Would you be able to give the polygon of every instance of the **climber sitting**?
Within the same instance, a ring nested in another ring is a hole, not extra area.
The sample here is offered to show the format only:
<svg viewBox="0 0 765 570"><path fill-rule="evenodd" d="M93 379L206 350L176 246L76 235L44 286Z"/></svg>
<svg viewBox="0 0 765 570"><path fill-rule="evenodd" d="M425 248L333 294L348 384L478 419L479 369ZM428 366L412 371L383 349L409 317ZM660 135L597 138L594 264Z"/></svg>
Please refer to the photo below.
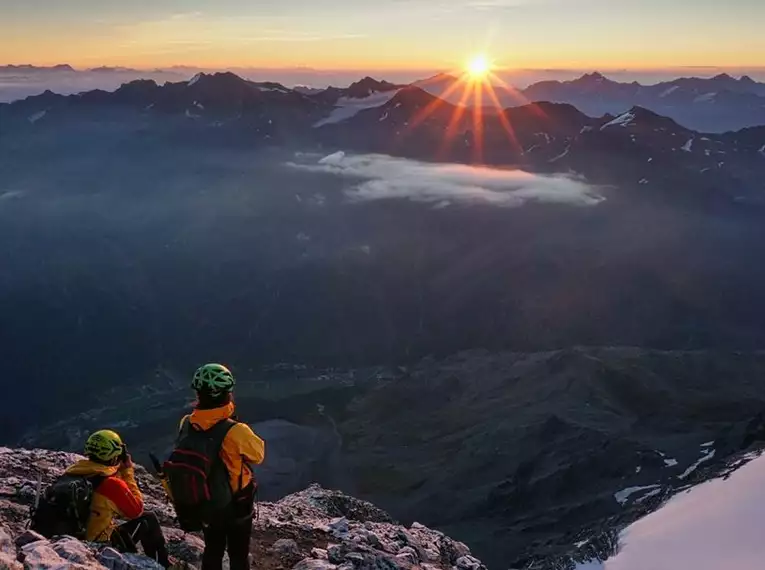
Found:
<svg viewBox="0 0 765 570"><path fill-rule="evenodd" d="M154 513L144 511L143 496L136 482L132 459L119 435L111 430L100 430L90 436L85 445L86 459L80 460L66 470L64 475L48 488L33 516L32 528L44 535L70 534L88 541L109 543L122 552L137 552L136 543L140 543L147 557L155 559L167 569L170 565L165 541L158 519ZM128 520L119 526L114 522L117 517Z"/></svg>

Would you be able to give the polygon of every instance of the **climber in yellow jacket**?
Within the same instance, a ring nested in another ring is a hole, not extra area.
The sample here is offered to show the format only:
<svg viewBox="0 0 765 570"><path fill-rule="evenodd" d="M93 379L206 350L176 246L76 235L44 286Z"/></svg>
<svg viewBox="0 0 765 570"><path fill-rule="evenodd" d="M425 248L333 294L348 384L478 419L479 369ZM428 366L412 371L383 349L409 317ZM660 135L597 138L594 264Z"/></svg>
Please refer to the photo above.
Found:
<svg viewBox="0 0 765 570"><path fill-rule="evenodd" d="M249 570L250 547L253 519L253 507L257 486L250 464L261 464L265 457L265 442L246 424L236 420L232 393L235 383L234 377L225 366L218 364L207 364L198 369L193 377L192 386L198 396L193 412L181 420L180 435L206 432L213 438L220 425L225 428L218 455L226 468L234 506L227 518L204 525L205 548L202 561L202 570L221 570L224 553L228 551L231 570Z"/></svg>
<svg viewBox="0 0 765 570"><path fill-rule="evenodd" d="M80 460L66 470L66 475L87 477L94 485L85 539L89 541L110 543L119 549L128 552L136 552L136 542L140 542L147 556L156 560L166 568L170 565L165 541L158 519L154 513L144 511L143 496L136 482L132 459L119 435L111 430L101 430L92 434L88 439L85 446L86 459ZM125 523L117 525L115 518L127 519Z"/></svg>

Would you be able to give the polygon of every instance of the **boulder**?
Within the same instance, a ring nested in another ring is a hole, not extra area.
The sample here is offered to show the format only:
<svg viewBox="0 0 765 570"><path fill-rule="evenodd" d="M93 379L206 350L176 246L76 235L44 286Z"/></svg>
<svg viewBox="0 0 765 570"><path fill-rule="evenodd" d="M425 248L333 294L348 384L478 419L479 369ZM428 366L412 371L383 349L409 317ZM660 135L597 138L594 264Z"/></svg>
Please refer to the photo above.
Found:
<svg viewBox="0 0 765 570"><path fill-rule="evenodd" d="M347 553L347 549L343 545L333 544L327 547L327 558L329 562L335 564L339 564L343 562Z"/></svg>
<svg viewBox="0 0 765 570"><path fill-rule="evenodd" d="M444 536L439 539L438 547L444 558L451 564L456 564L459 559L465 556L470 556L470 549L463 543L449 539Z"/></svg>
<svg viewBox="0 0 765 570"><path fill-rule="evenodd" d="M296 542L292 539L279 539L272 545L271 550L281 556L299 556L300 552L299 548Z"/></svg>
<svg viewBox="0 0 765 570"><path fill-rule="evenodd" d="M338 570L337 566L325 560L318 559L312 558L306 558L293 567L293 570Z"/></svg>
<svg viewBox="0 0 765 570"><path fill-rule="evenodd" d="M25 570L64 570L73 566L73 564L60 556L47 541L37 541L26 545L22 547L20 556L23 562ZM100 563L91 567L101 569Z"/></svg>
<svg viewBox="0 0 765 570"><path fill-rule="evenodd" d="M115 549L110 547L105 547L98 555L98 561L106 568L110 570L163 570L162 566L155 561L140 555L121 553Z"/></svg>
<svg viewBox="0 0 765 570"><path fill-rule="evenodd" d="M340 517L332 520L328 526L328 532L332 534L336 538L342 539L347 537L349 532L349 524L348 519L344 517Z"/></svg>
<svg viewBox="0 0 765 570"><path fill-rule="evenodd" d="M410 546L405 546L400 549L396 556L396 559L401 560L407 560L412 564L416 564L421 560L416 550Z"/></svg>
<svg viewBox="0 0 765 570"><path fill-rule="evenodd" d="M33 542L42 541L46 540L44 536L34 531L30 530L27 530L15 538L15 544L17 548L21 548L26 545Z"/></svg>
<svg viewBox="0 0 765 570"><path fill-rule="evenodd" d="M170 536L166 533L166 537L168 540L168 553L172 556L181 561L197 566L201 565L201 562L204 550L204 541L196 535L190 534L183 534L179 536Z"/></svg>
<svg viewBox="0 0 765 570"><path fill-rule="evenodd" d="M478 560L471 556L467 555L459 558L456 563L457 570L486 570L486 567Z"/></svg>
<svg viewBox="0 0 765 570"><path fill-rule="evenodd" d="M89 567L95 567L100 566L90 548L82 542L72 537L65 536L52 543L51 547L55 553L59 555L60 557L73 563Z"/></svg>

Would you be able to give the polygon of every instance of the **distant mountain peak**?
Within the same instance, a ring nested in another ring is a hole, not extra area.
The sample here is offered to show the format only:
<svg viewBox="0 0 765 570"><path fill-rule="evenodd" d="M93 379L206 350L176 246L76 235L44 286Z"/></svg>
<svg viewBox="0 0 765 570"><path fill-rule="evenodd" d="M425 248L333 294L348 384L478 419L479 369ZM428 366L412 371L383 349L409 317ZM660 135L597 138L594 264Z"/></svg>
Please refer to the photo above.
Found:
<svg viewBox="0 0 765 570"><path fill-rule="evenodd" d="M0 65L0 69L15 71L58 71L75 72L75 70L70 64L59 64L52 66L37 66L29 64L19 64L17 65L12 64L4 66Z"/></svg>
<svg viewBox="0 0 765 570"><path fill-rule="evenodd" d="M579 78L579 81L585 81L601 83L609 80L602 74L599 72L595 71L591 73L585 74Z"/></svg>
<svg viewBox="0 0 765 570"><path fill-rule="evenodd" d="M252 86L250 82L235 74L227 71L228 72L219 72L208 74L201 72L188 81L186 87L198 90L211 90L220 91L234 89L251 88Z"/></svg>
<svg viewBox="0 0 765 570"><path fill-rule="evenodd" d="M357 98L362 98L377 93L391 91L397 89L397 85L384 81L380 81L368 76L350 85L346 91L349 96Z"/></svg>

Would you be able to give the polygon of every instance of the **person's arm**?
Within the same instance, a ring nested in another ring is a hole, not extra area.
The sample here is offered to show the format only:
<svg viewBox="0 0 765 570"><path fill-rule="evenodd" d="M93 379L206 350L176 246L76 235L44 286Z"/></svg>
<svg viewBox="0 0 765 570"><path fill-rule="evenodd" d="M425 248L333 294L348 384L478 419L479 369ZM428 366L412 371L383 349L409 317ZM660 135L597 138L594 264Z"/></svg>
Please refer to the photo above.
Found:
<svg viewBox="0 0 765 570"><path fill-rule="evenodd" d="M245 463L257 464L261 464L265 457L265 443L260 437L256 435L248 425L244 423L239 423L231 429L231 430L237 444L239 454Z"/></svg>
<svg viewBox="0 0 765 570"><path fill-rule="evenodd" d="M98 487L97 492L112 502L118 514L122 517L128 519L133 519L139 517L143 512L144 507L142 494L139 489L136 483L132 467L130 468L122 468L116 476L106 478Z"/></svg>

